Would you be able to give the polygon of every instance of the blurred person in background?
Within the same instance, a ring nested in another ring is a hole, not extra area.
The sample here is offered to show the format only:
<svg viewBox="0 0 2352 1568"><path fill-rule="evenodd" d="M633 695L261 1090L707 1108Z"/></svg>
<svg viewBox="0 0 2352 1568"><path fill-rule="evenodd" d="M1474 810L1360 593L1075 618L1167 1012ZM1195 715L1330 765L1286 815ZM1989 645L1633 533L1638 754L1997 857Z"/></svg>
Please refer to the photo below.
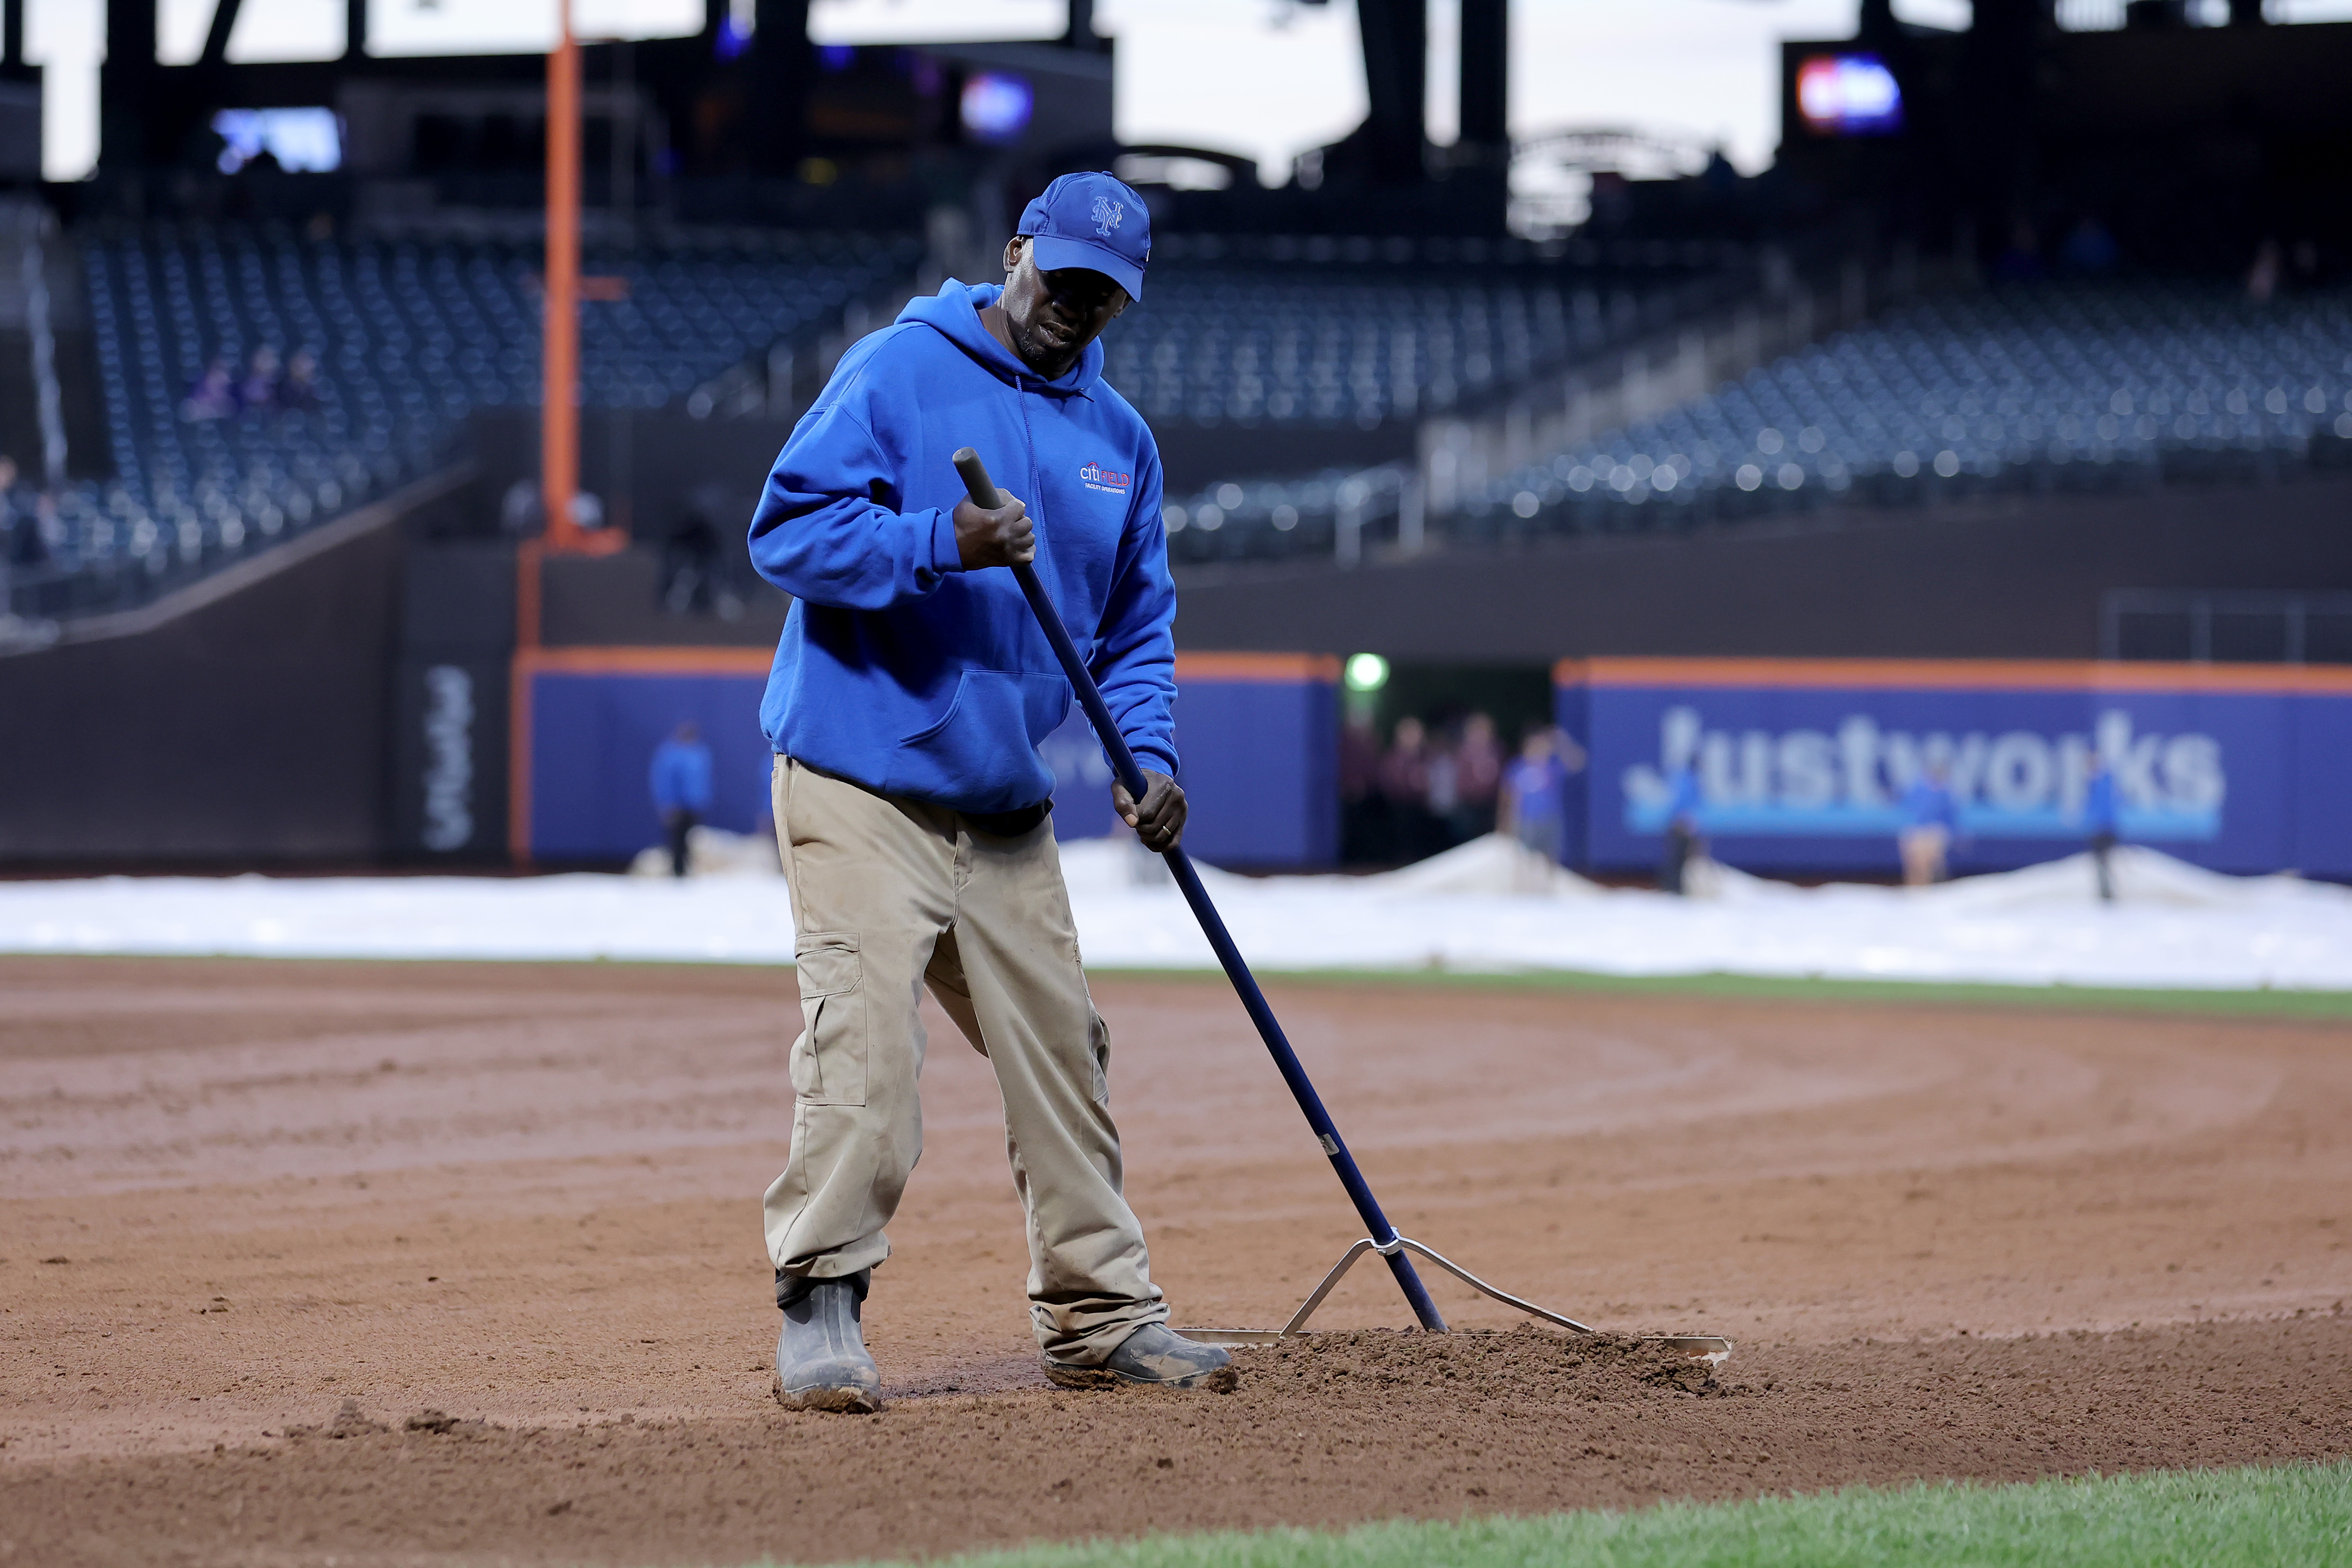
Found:
<svg viewBox="0 0 2352 1568"><path fill-rule="evenodd" d="M254 352L247 374L236 388L236 400L241 409L247 411L267 411L278 406L280 377L280 363L274 346L264 344Z"/></svg>
<svg viewBox="0 0 2352 1568"><path fill-rule="evenodd" d="M1429 811L1429 761L1426 727L1419 718L1409 716L1398 721L1391 743L1378 768L1378 784L1390 829L1385 858L1399 862L1418 859L1428 853L1434 826Z"/></svg>
<svg viewBox="0 0 2352 1568"><path fill-rule="evenodd" d="M1703 797L1695 771L1689 761L1682 762L1669 776L1659 890L1677 896L1686 895L1686 872L1692 860L1705 852L1698 817Z"/></svg>
<svg viewBox="0 0 2352 1568"><path fill-rule="evenodd" d="M16 475L14 460L0 454L0 624L11 620L14 612L12 574L18 547L16 510L12 494Z"/></svg>
<svg viewBox="0 0 2352 1568"><path fill-rule="evenodd" d="M226 359L216 354L190 388L181 408L182 417L193 423L227 418L237 412L235 382Z"/></svg>
<svg viewBox="0 0 2352 1568"><path fill-rule="evenodd" d="M2065 271L2075 276L2096 277L2113 273L2121 263L2120 248L2112 235L2095 215L2085 214L2078 218L2061 249L2061 265Z"/></svg>
<svg viewBox="0 0 2352 1568"><path fill-rule="evenodd" d="M1441 721L1434 728L1423 724L1431 739L1426 748L1425 790L1423 802L1428 818L1423 825L1427 839L1423 854L1435 853L1454 847L1453 830L1460 807L1457 764L1459 737Z"/></svg>
<svg viewBox="0 0 2352 1568"><path fill-rule="evenodd" d="M49 537L44 526L45 516L54 516L54 500L21 483L18 468L11 458L0 454L0 582L5 582L6 569L39 567L49 559ZM0 599L0 616L9 613L9 605Z"/></svg>
<svg viewBox="0 0 2352 1568"><path fill-rule="evenodd" d="M1996 258L1991 268L1993 279L2002 281L2027 281L2045 278L2048 270L2042 257L2038 231L2029 217L2020 215L2013 221L2008 245Z"/></svg>
<svg viewBox="0 0 2352 1568"><path fill-rule="evenodd" d="M2119 816L2115 777L2103 754L2094 751L2087 759L2088 773L2082 810L2083 823L2095 870L2097 895L2103 902L2114 902L2115 895L2109 856L2118 838Z"/></svg>
<svg viewBox="0 0 2352 1568"><path fill-rule="evenodd" d="M30 498L18 492L19 471L14 458L0 453L0 562L19 565L37 559L41 542Z"/></svg>
<svg viewBox="0 0 2352 1568"><path fill-rule="evenodd" d="M1941 763L1930 763L1913 781L1900 804L1905 824L1897 835L1906 886L1927 886L1947 879L1947 856L1957 827L1956 806Z"/></svg>
<svg viewBox="0 0 2352 1568"><path fill-rule="evenodd" d="M688 495L687 505L666 531L661 545L658 588L662 606L672 615L705 614L712 612L722 545L720 518L732 521L735 510L722 488L714 482L697 486Z"/></svg>
<svg viewBox="0 0 2352 1568"><path fill-rule="evenodd" d="M1448 824L1454 844L1465 843L1495 830L1504 758L1491 715L1475 710L1465 721L1461 737L1452 752L1454 798Z"/></svg>
<svg viewBox="0 0 2352 1568"><path fill-rule="evenodd" d="M1570 772L1562 757L1558 733L1550 727L1538 725L1528 728L1518 756L1504 770L1500 785L1498 826L1525 847L1540 853L1555 864L1561 862L1565 840L1566 785Z"/></svg>
<svg viewBox="0 0 2352 1568"><path fill-rule="evenodd" d="M712 791L712 757L709 747L699 741L698 726L686 721L655 752L651 764L650 784L655 805L663 824L675 878L685 878L688 866L688 835L709 812Z"/></svg>
<svg viewBox="0 0 2352 1568"><path fill-rule="evenodd" d="M2246 295L2255 304L2269 304L2279 291L2284 269L2284 259L2281 247L2275 238L2266 238L2260 246L2247 274Z"/></svg>
<svg viewBox="0 0 2352 1568"><path fill-rule="evenodd" d="M1381 748L1378 731L1369 713L1350 713L1340 736L1339 776L1342 808L1342 863L1357 863L1378 859L1385 837L1384 805L1379 791Z"/></svg>
<svg viewBox="0 0 2352 1568"><path fill-rule="evenodd" d="M774 853L776 869L781 870L781 847L776 841L773 801L774 761L772 752L759 758L759 769L754 794L755 812L751 834L754 840Z"/></svg>
<svg viewBox="0 0 2352 1568"><path fill-rule="evenodd" d="M317 358L307 347L295 352L289 363L283 378L277 385L276 397L278 407L290 412L306 412L318 410L320 401L317 385Z"/></svg>

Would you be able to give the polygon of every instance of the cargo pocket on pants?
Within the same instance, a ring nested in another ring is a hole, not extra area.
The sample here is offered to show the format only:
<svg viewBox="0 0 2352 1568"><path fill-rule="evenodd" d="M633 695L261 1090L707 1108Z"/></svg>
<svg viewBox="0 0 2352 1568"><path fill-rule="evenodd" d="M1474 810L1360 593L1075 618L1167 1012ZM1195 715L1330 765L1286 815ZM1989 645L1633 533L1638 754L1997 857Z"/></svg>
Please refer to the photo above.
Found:
<svg viewBox="0 0 2352 1568"><path fill-rule="evenodd" d="M1108 1070L1111 1045L1109 1029L1106 1021L1090 1008L1090 1046L1094 1065L1093 1099L1097 1104L1108 1105L1109 1099Z"/></svg>
<svg viewBox="0 0 2352 1568"><path fill-rule="evenodd" d="M790 1076L796 1095L805 1102L823 1105L864 1106L867 1099L867 1016L862 986L862 960L856 933L811 932L796 938L796 961L804 1028L790 1053Z"/></svg>

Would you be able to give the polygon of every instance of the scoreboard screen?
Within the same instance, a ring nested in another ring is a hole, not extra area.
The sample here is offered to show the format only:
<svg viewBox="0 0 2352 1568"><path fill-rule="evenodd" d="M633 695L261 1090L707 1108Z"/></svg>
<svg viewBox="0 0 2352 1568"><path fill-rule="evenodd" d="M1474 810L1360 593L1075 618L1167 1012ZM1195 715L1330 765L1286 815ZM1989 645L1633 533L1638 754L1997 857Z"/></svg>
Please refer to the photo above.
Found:
<svg viewBox="0 0 2352 1568"><path fill-rule="evenodd" d="M1807 129L1819 135L1883 135L1899 132L1904 122L1901 89L1882 59L1874 54L1855 52L1809 56L1800 63L1796 87L1797 106Z"/></svg>

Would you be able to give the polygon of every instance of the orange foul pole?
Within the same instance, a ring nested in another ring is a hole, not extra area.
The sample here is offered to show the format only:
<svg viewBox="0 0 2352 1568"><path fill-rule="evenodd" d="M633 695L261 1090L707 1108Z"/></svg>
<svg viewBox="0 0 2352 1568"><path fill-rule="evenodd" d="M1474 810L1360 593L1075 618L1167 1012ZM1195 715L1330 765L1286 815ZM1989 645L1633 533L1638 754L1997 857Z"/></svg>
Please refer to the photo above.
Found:
<svg viewBox="0 0 2352 1568"><path fill-rule="evenodd" d="M571 20L571 0L558 0L559 38L548 59L546 139L546 224L544 289L541 487L549 547L558 552L579 550L583 542L572 509L578 484L579 449L578 385L580 260L582 61Z"/></svg>
<svg viewBox="0 0 2352 1568"><path fill-rule="evenodd" d="M578 302L580 284L581 58L571 23L571 0L557 0L559 37L547 66L545 264L543 275L541 496L546 521L545 540L524 540L517 558L517 651L511 677L509 785L509 852L518 866L531 859L531 669L541 638L541 566L544 552L579 552L585 543L573 511L579 464L578 370Z"/></svg>

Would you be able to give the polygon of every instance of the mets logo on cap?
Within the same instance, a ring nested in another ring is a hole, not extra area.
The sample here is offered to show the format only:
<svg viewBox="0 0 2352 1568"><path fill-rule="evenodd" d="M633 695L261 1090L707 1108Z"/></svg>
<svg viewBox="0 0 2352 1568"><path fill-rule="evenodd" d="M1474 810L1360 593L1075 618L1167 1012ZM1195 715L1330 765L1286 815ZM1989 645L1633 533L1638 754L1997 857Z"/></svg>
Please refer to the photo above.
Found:
<svg viewBox="0 0 2352 1568"><path fill-rule="evenodd" d="M1088 462L1079 469L1078 476L1083 485L1089 489L1124 496L1129 493L1132 474L1107 468L1095 462Z"/></svg>
<svg viewBox="0 0 2352 1568"><path fill-rule="evenodd" d="M1106 238L1110 237L1113 230L1118 227L1124 217L1123 204L1106 196L1097 196L1093 202L1090 214L1097 237Z"/></svg>

